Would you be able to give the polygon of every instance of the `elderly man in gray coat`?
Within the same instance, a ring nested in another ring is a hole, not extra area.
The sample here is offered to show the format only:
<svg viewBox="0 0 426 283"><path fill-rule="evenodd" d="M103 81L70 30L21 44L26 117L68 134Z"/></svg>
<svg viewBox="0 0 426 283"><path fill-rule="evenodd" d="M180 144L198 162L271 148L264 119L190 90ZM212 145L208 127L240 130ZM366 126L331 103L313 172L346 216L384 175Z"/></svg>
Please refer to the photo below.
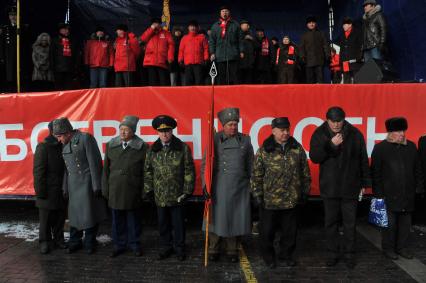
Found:
<svg viewBox="0 0 426 283"><path fill-rule="evenodd" d="M225 251L231 262L238 262L238 250L240 243L240 237L251 232L250 186L250 179L252 168L252 164L254 153L249 136L238 132L238 125L240 117L238 108L226 108L218 113L218 117L223 127L223 131L218 132L214 138L215 155L213 174L213 185L211 194L212 202L212 217L209 226L209 260L214 261L219 260L221 244L224 245ZM202 170L204 172L204 163Z"/></svg>
<svg viewBox="0 0 426 283"><path fill-rule="evenodd" d="M70 238L68 248L68 253L72 253L83 247L82 239L84 231L84 247L87 253L91 254L95 251L96 245L96 236L99 223L106 218L106 205L105 201L102 197L101 185L102 163L101 155L95 139L92 135L74 129L67 118L60 118L53 121L53 134L63 145L62 154L65 164L66 170L64 178L63 187L65 196L69 198L68 214L70 227Z"/></svg>

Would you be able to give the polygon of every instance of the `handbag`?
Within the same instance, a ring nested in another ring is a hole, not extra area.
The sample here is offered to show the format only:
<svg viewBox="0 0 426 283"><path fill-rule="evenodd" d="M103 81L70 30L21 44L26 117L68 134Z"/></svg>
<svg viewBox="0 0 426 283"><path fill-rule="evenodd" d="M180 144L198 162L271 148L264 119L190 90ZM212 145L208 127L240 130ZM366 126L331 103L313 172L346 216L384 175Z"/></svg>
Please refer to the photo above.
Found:
<svg viewBox="0 0 426 283"><path fill-rule="evenodd" d="M369 223L376 225L376 226L384 228L384 227L388 227L388 216L387 216L385 200L383 199L376 198L372 198L371 201L369 214L368 219Z"/></svg>

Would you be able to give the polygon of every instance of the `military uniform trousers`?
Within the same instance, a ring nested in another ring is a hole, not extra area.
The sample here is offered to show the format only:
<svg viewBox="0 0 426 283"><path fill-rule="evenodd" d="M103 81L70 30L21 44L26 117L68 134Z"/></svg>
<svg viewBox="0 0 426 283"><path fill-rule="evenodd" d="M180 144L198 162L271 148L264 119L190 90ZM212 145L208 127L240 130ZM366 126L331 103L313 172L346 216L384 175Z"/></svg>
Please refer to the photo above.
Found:
<svg viewBox="0 0 426 283"><path fill-rule="evenodd" d="M185 255L185 235L184 214L184 210L183 206L171 206L167 207L157 207L158 221L160 237L160 247L161 251L168 251L173 249L177 255Z"/></svg>
<svg viewBox="0 0 426 283"><path fill-rule="evenodd" d="M69 248L77 247L83 245L85 249L91 249L95 248L97 243L96 241L96 237L98 230L98 224L93 227L82 230L78 230L77 228L71 226L70 231ZM83 235L84 233L84 239L82 243L82 241Z"/></svg>
<svg viewBox="0 0 426 283"><path fill-rule="evenodd" d="M241 242L240 237L221 237L217 235L214 233L210 232L209 235L209 254L219 254L222 248L224 250L226 255L231 256L239 255L238 254L238 250Z"/></svg>
<svg viewBox="0 0 426 283"><path fill-rule="evenodd" d="M325 222L327 249L330 254L330 257L337 257L341 250L343 252L348 256L354 253L355 246L356 224L356 217L358 200L354 199L332 198L324 198ZM344 234L344 240L343 244L340 244L339 226L341 222Z"/></svg>
<svg viewBox="0 0 426 283"><path fill-rule="evenodd" d="M115 250L126 250L128 247L134 251L139 251L140 249L141 224L140 211L139 209L131 210L124 210L112 209L112 235L114 247Z"/></svg>
<svg viewBox="0 0 426 283"><path fill-rule="evenodd" d="M65 219L65 213L64 209L56 209L54 210L39 208L39 243L46 242L52 242L52 238L55 244L62 244L64 240L64 233L63 231Z"/></svg>
<svg viewBox="0 0 426 283"><path fill-rule="evenodd" d="M292 209L283 209L277 210L261 209L260 214L260 244L262 257L267 261L273 261L275 258L274 241L276 232L281 231L280 244L280 252L279 257L285 259L291 259L296 246L297 230L297 212L296 207Z"/></svg>
<svg viewBox="0 0 426 283"><path fill-rule="evenodd" d="M407 243L409 236L411 225L411 212L399 212L391 211L387 210L388 220L388 227L382 229L382 248L383 250L399 252L403 249L407 248Z"/></svg>

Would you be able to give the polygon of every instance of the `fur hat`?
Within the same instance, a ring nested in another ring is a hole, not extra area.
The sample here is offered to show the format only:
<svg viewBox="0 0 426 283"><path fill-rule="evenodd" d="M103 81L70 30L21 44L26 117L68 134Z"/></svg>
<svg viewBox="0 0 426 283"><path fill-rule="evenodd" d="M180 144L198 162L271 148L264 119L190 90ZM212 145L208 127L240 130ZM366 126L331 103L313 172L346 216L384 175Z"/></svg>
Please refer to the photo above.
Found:
<svg viewBox="0 0 426 283"><path fill-rule="evenodd" d="M217 113L217 115L222 125L224 125L231 121L234 121L239 122L240 115L239 114L239 109L237 108L226 108Z"/></svg>
<svg viewBox="0 0 426 283"><path fill-rule="evenodd" d="M199 25L197 21L195 20L191 20L189 21L187 26L193 26L198 27Z"/></svg>
<svg viewBox="0 0 426 283"><path fill-rule="evenodd" d="M105 32L105 28L102 26L97 26L95 30L95 32L96 32L100 31Z"/></svg>
<svg viewBox="0 0 426 283"><path fill-rule="evenodd" d="M119 30L123 30L121 31L127 32L128 30L128 26L124 24L121 24L116 27L116 31Z"/></svg>
<svg viewBox="0 0 426 283"><path fill-rule="evenodd" d="M349 17L345 17L342 22L344 24L353 24L353 22L352 18Z"/></svg>
<svg viewBox="0 0 426 283"><path fill-rule="evenodd" d="M62 118L55 119L53 122L53 127L52 125L54 135L58 135L67 133L73 131L73 128L69 120L65 117L60 117Z"/></svg>
<svg viewBox="0 0 426 283"><path fill-rule="evenodd" d="M58 26L58 30L65 29L70 29L70 25L67 23L59 23Z"/></svg>
<svg viewBox="0 0 426 283"><path fill-rule="evenodd" d="M377 2L374 0L365 0L363 4L363 6L370 4L373 5L377 5Z"/></svg>
<svg viewBox="0 0 426 283"><path fill-rule="evenodd" d="M307 17L306 20L306 24L311 23L309 22L313 22L317 23L317 18L315 16L311 15Z"/></svg>
<svg viewBox="0 0 426 283"><path fill-rule="evenodd" d="M126 126L130 128L133 132L134 134L136 131L137 124L139 120L140 119L136 116L128 115L129 116L124 116L120 124L120 128L122 126Z"/></svg>
<svg viewBox="0 0 426 283"><path fill-rule="evenodd" d="M241 20L240 23L240 25L245 24L249 24L250 26L250 22L247 20Z"/></svg>
<svg viewBox="0 0 426 283"><path fill-rule="evenodd" d="M402 131L404 131L408 129L408 123L406 119L407 118L401 117L392 117L394 118L390 118L385 121L385 124L387 132Z"/></svg>
<svg viewBox="0 0 426 283"><path fill-rule="evenodd" d="M221 6L219 9L219 11L223 10L227 9L226 10L230 11L229 7L225 5Z"/></svg>

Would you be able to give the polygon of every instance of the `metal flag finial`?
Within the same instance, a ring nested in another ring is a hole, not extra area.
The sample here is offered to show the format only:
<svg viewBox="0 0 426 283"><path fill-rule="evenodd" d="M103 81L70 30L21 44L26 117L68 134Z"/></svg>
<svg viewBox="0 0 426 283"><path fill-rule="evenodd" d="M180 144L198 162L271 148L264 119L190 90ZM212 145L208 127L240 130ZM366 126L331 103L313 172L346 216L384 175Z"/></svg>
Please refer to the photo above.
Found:
<svg viewBox="0 0 426 283"><path fill-rule="evenodd" d="M214 61L213 61L210 69L209 74L211 78L212 82L212 85L214 85L214 81L216 76L217 76L217 69Z"/></svg>

